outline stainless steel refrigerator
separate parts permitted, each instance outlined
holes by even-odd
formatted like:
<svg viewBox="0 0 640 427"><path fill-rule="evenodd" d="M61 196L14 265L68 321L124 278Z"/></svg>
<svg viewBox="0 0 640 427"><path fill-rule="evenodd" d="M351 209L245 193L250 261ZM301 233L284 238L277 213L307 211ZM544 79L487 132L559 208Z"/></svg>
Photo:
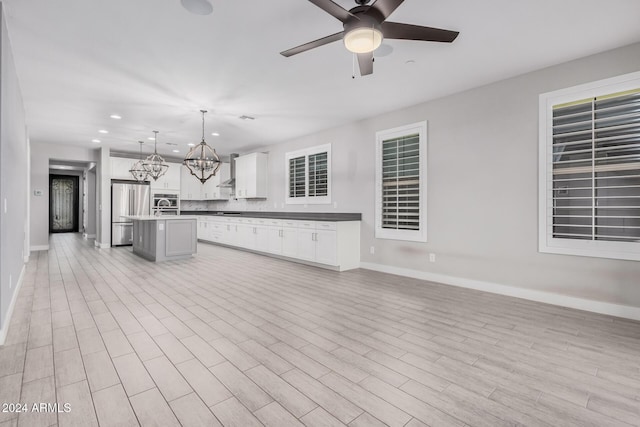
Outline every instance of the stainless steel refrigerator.
<svg viewBox="0 0 640 427"><path fill-rule="evenodd" d="M123 216L150 215L150 185L147 183L137 183L112 181L111 190L112 197L111 202L112 215L111 216L112 225L111 238L111 246L132 245L133 239L133 225L132 220Z"/></svg>

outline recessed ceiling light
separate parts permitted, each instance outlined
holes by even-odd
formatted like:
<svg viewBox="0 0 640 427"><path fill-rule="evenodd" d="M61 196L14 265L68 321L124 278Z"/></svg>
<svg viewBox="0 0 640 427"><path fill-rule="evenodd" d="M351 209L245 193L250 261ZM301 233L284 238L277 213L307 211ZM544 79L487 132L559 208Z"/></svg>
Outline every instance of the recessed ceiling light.
<svg viewBox="0 0 640 427"><path fill-rule="evenodd" d="M255 120L255 117L244 115L243 115L239 117L240 119L245 120Z"/></svg>
<svg viewBox="0 0 640 427"><path fill-rule="evenodd" d="M187 145L191 147L195 146L195 144L193 143L188 143Z"/></svg>
<svg viewBox="0 0 640 427"><path fill-rule="evenodd" d="M152 140L153 142L154 138L155 137L149 137L146 139L151 140Z"/></svg>
<svg viewBox="0 0 640 427"><path fill-rule="evenodd" d="M408 60L404 63L407 65L412 66L410 65L415 65L416 61L414 60Z"/></svg>
<svg viewBox="0 0 640 427"><path fill-rule="evenodd" d="M181 152L177 149L171 150L175 153L177 153Z"/></svg>
<svg viewBox="0 0 640 427"><path fill-rule="evenodd" d="M213 9L212 5L206 0L181 0L182 6L188 11L194 14L201 15L208 15L212 13Z"/></svg>
<svg viewBox="0 0 640 427"><path fill-rule="evenodd" d="M95 143L101 143L101 140L97 139L92 139L92 142Z"/></svg>
<svg viewBox="0 0 640 427"><path fill-rule="evenodd" d="M110 114L110 118L118 120L122 119L122 117L121 116L116 114L112 114L111 116Z"/></svg>
<svg viewBox="0 0 640 427"><path fill-rule="evenodd" d="M106 130L102 129L97 132L104 134L108 134L109 132Z"/></svg>
<svg viewBox="0 0 640 427"><path fill-rule="evenodd" d="M213 136L219 136L221 135L217 132L213 132L212 135Z"/></svg>

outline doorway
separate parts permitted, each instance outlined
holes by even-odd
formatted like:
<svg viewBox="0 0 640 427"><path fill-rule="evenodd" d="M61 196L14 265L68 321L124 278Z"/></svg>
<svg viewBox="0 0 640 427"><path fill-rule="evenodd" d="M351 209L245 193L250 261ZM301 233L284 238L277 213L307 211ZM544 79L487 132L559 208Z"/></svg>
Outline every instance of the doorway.
<svg viewBox="0 0 640 427"><path fill-rule="evenodd" d="M74 232L78 231L79 215L78 216L79 206L79 177L67 175L56 175L50 174L50 189L49 232L53 233Z"/></svg>

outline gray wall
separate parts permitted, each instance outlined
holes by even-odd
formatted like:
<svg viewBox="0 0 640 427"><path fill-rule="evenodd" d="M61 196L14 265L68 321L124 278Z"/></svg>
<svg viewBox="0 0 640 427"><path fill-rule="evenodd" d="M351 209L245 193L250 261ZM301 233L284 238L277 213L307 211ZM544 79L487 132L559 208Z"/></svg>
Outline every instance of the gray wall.
<svg viewBox="0 0 640 427"><path fill-rule="evenodd" d="M27 190L28 168L27 151L28 141L23 103L17 78L5 21L2 9L0 40L0 219L0 330L5 328L6 316L24 265L24 251L27 228ZM6 214L3 210L6 205Z"/></svg>
<svg viewBox="0 0 640 427"><path fill-rule="evenodd" d="M266 202L208 203L208 207L216 209L232 208L362 212L361 261L367 262L601 301L640 307L640 263L636 262L538 253L537 183L538 171L538 97L540 93L640 70L640 43L584 58L336 128L266 148L269 153L269 194ZM417 122L428 120L428 240L427 244L374 239L374 189L375 135L377 131ZM339 205L284 206L284 152L332 142L333 199ZM429 252L436 253L436 263L428 263ZM370 254L370 246L375 246L375 254Z"/></svg>
<svg viewBox="0 0 640 427"><path fill-rule="evenodd" d="M39 250L48 249L49 225L49 168L50 160L55 160L79 162L95 162L98 158L98 150L82 147L43 143L38 143L31 141L31 158L30 225L30 245L32 250ZM42 197L34 194L34 190L42 190ZM57 171L62 175L67 171Z"/></svg>

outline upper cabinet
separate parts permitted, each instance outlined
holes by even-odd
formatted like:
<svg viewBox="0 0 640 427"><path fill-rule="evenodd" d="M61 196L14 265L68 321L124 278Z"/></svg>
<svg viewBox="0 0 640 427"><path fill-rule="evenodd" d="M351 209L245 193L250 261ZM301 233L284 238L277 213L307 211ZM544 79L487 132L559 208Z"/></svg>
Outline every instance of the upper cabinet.
<svg viewBox="0 0 640 427"><path fill-rule="evenodd" d="M110 157L111 169L111 179L133 180L134 179L132 175L129 171L133 165L137 161L136 159L116 157Z"/></svg>
<svg viewBox="0 0 640 427"><path fill-rule="evenodd" d="M181 200L228 200L230 196L230 189L218 187L221 183L229 179L230 173L230 168L228 163L222 163L222 164L216 175L210 178L203 184L194 176L190 173L186 166L181 166L181 179L180 194Z"/></svg>
<svg viewBox="0 0 640 427"><path fill-rule="evenodd" d="M268 155L264 153L252 153L235 158L236 165L235 192L235 197L239 199L256 198L267 198L267 177Z"/></svg>
<svg viewBox="0 0 640 427"><path fill-rule="evenodd" d="M151 184L151 189L161 193L161 190L169 190L177 192L181 190L181 163L168 163L169 166L165 174L155 181L151 177L149 180Z"/></svg>

